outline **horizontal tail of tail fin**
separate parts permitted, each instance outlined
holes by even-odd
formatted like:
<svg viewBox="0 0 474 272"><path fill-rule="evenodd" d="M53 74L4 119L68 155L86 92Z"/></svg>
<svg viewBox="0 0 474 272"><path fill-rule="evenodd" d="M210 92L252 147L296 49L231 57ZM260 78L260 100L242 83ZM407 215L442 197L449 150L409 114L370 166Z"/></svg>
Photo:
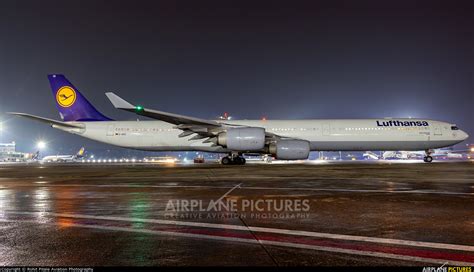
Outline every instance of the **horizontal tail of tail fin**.
<svg viewBox="0 0 474 272"><path fill-rule="evenodd" d="M83 128L84 126L83 124L77 123L68 123L55 120L38 116L24 113L12 112L7 112L7 114L18 116L30 119L44 123L48 124L52 126L54 125L55 126L69 128Z"/></svg>
<svg viewBox="0 0 474 272"><path fill-rule="evenodd" d="M61 117L63 121L110 121L111 119L105 116L94 108L94 106L80 93L78 89L73 86L71 82L69 82L65 76L60 74L51 74L53 75L48 75L48 77L55 101Z"/></svg>

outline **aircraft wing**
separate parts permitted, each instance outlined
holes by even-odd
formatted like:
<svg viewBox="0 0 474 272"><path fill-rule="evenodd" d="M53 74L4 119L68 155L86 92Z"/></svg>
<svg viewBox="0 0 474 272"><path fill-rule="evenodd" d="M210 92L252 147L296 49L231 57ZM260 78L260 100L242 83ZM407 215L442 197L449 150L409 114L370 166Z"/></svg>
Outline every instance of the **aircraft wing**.
<svg viewBox="0 0 474 272"><path fill-rule="evenodd" d="M174 127L184 131L178 137L185 137L193 134L197 134L188 140L194 140L208 138L204 143L215 142L217 134L229 128L236 127L244 127L246 126L237 125L192 117L161 111L146 108L142 106L132 104L112 92L107 92L106 95L115 108L124 110L154 119L177 125ZM288 137L284 137L270 132L266 132L266 138L268 142L278 141L282 139L289 139Z"/></svg>
<svg viewBox="0 0 474 272"><path fill-rule="evenodd" d="M33 115L24 113L12 112L7 112L7 114L18 116L30 119L41 122L46 123L52 126L54 126L52 125L64 127L71 128L83 128L82 124L77 124L66 122L59 121L51 119Z"/></svg>
<svg viewBox="0 0 474 272"><path fill-rule="evenodd" d="M163 121L177 125L192 125L220 127L221 125L220 123L210 120L203 119L192 117L161 111L145 108L141 106L132 104L126 101L112 92L105 93L115 108L124 110L137 113L136 114L144 116Z"/></svg>

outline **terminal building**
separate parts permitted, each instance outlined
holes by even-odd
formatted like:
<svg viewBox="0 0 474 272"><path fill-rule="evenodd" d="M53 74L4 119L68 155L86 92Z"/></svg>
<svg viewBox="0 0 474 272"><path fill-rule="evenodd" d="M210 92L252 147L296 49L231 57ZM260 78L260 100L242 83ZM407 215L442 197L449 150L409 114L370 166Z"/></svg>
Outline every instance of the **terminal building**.
<svg viewBox="0 0 474 272"><path fill-rule="evenodd" d="M0 154L7 153L12 153L16 152L16 143L14 142L10 143L0 143Z"/></svg>
<svg viewBox="0 0 474 272"><path fill-rule="evenodd" d="M0 143L0 162L25 162L37 159L37 154L24 153L16 151L16 144L17 143L14 142L10 143Z"/></svg>

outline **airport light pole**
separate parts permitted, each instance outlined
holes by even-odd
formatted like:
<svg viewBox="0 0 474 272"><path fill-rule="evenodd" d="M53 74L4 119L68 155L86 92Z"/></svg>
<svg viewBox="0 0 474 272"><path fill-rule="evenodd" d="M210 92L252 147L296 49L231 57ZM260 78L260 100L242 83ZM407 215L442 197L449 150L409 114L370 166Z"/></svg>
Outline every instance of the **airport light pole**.
<svg viewBox="0 0 474 272"><path fill-rule="evenodd" d="M46 143L43 141L39 141L37 144L37 148L40 149L44 149L46 147Z"/></svg>
<svg viewBox="0 0 474 272"><path fill-rule="evenodd" d="M46 142L42 141L38 141L36 145L39 151L40 152L46 148Z"/></svg>

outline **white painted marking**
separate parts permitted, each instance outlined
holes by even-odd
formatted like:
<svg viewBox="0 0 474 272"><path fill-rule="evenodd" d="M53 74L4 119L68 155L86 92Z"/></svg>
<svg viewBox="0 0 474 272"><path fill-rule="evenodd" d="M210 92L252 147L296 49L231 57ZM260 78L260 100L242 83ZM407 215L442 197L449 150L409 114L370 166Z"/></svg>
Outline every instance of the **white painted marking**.
<svg viewBox="0 0 474 272"><path fill-rule="evenodd" d="M70 227L75 227L113 231L117 231L141 233L159 235L190 238L222 241L237 242L252 244L259 244L261 243L267 245L293 248L308 249L312 250L355 255L393 259L418 262L442 264L447 263L451 265L462 266L474 266L474 263L456 261L441 259L437 259L420 257L394 254L378 252L359 250L345 249L332 247L318 246L285 242L261 240L242 238L216 236L201 234L183 233L167 231L161 231L120 227L105 226L78 224L73 223L67 225ZM37 221L8 220L0 219L0 222L11 223L25 223L38 224ZM42 223L44 224L55 225L54 223Z"/></svg>
<svg viewBox="0 0 474 272"><path fill-rule="evenodd" d="M123 217L86 215L80 214L67 214L59 213L41 212L42 216L47 215L59 217L86 219L106 220L115 221L135 222L159 224L197 227L221 229L244 231L248 231L272 233L291 235L341 240L388 244L407 246L431 248L474 252L474 246L454 244L427 242L407 240L382 238L374 237L361 236L325 233L295 230L271 228L248 226L242 226L234 225L196 222L178 221L170 220L150 219ZM17 214L36 215L38 212L14 212L6 211L6 213Z"/></svg>

